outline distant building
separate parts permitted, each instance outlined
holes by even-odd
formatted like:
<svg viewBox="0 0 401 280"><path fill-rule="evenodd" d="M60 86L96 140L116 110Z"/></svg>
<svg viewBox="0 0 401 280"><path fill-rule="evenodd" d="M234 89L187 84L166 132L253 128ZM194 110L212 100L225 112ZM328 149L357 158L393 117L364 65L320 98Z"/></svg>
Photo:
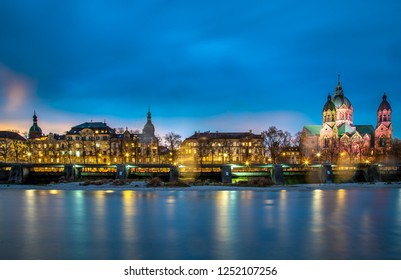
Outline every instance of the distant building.
<svg viewBox="0 0 401 280"><path fill-rule="evenodd" d="M26 160L26 139L17 133L9 131L0 131L0 161L5 163L10 162L22 162Z"/></svg>
<svg viewBox="0 0 401 280"><path fill-rule="evenodd" d="M392 130L391 117L391 107L387 100L386 94L384 94L383 99L377 111L377 122L376 129L371 125L354 125L353 122L354 109L352 103L344 94L339 76L333 99L329 93L322 111L322 125L308 125L303 128L301 139L301 150L304 156L313 161L333 162L337 161L352 162L361 162L367 160L372 160L375 156L384 155L391 149Z"/></svg>
<svg viewBox="0 0 401 280"><path fill-rule="evenodd" d="M64 135L60 135L51 133L45 137L37 123L36 112L34 115L34 123L30 130L27 146L29 153L29 162L40 163L75 163L94 164L137 163L160 163L166 153L159 145L159 141L155 135L155 129L151 119L151 113L149 108L147 115L147 121L141 133L128 131L128 129L119 131L107 125L106 122L86 122L73 127Z"/></svg>
<svg viewBox="0 0 401 280"><path fill-rule="evenodd" d="M283 163L295 164L299 164L302 163L301 153L300 152L300 148L298 147L288 147L290 148L285 148L282 152L282 157Z"/></svg>
<svg viewBox="0 0 401 280"><path fill-rule="evenodd" d="M38 119L36 115L36 112L34 112L33 119L33 125L30 127L28 137L30 139L34 139L42 137L43 135L41 128L38 125Z"/></svg>
<svg viewBox="0 0 401 280"><path fill-rule="evenodd" d="M264 154L263 139L260 134L253 134L252 131L246 132L236 132L232 133L228 132L196 132L191 136L185 139L182 144L180 150L180 162L185 165L200 164L223 164L234 163L243 164L262 163L264 160Z"/></svg>

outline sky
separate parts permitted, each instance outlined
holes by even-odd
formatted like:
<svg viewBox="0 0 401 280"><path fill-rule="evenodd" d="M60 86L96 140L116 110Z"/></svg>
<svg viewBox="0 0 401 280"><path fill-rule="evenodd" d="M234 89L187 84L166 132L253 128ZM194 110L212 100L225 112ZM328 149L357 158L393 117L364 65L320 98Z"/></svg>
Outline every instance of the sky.
<svg viewBox="0 0 401 280"><path fill-rule="evenodd" d="M361 1L339 0L335 1L255 0L251 1L191 0L113 0L72 0L64 1L42 0L1 0L0 6L0 130L14 129L26 132L32 124L32 114L36 111L43 133L63 133L73 126L90 121L104 121L113 128L124 127L140 131L146 122L147 111L150 106L156 133L161 136L171 131L188 138L195 131L260 132L274 125L295 135L304 125L321 124L321 113L329 92L334 93L339 73L344 92L354 106L354 124L376 124L376 112L385 91L392 107L394 136L401 137L401 16L401 1Z"/></svg>

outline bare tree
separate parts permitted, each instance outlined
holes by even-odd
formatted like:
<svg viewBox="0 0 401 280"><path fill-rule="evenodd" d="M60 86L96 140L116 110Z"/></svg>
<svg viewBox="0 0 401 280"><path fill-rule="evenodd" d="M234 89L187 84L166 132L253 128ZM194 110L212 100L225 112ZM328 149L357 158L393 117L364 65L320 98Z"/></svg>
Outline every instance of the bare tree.
<svg viewBox="0 0 401 280"><path fill-rule="evenodd" d="M271 158L273 163L278 163L281 151L285 148L290 146L291 144L291 134L288 132L282 132L284 131L278 129L274 126L270 126L268 130L261 133L264 140L264 144L267 150L267 151Z"/></svg>
<svg viewBox="0 0 401 280"><path fill-rule="evenodd" d="M173 163L174 162L177 160L178 156L178 150L182 142L181 137L182 139L182 136L173 132L168 132L163 138L166 145L169 149L171 153L171 158Z"/></svg>
<svg viewBox="0 0 401 280"><path fill-rule="evenodd" d="M11 156L12 154L12 143L10 139L6 138L0 138L0 157L4 160L2 161L7 162Z"/></svg>
<svg viewBox="0 0 401 280"><path fill-rule="evenodd" d="M401 140L397 138L393 139L392 149L391 153L394 161L396 163L400 163L401 161Z"/></svg>
<svg viewBox="0 0 401 280"><path fill-rule="evenodd" d="M323 140L324 141L323 143L322 150L323 154L322 156L324 160L328 163L329 162L333 162L337 161L339 149L339 140L337 137L333 136L332 137L328 137Z"/></svg>

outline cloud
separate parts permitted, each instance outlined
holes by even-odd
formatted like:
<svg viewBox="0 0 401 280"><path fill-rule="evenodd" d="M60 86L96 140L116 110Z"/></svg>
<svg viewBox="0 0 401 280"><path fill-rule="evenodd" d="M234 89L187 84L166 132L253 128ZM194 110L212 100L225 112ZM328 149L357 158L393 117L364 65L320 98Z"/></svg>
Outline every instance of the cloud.
<svg viewBox="0 0 401 280"><path fill-rule="evenodd" d="M11 114L15 114L21 111L24 107L30 100L35 90L35 86L33 82L28 78L23 75L14 72L9 69L3 65L0 64L0 86L1 100L3 104L2 109L5 113Z"/></svg>

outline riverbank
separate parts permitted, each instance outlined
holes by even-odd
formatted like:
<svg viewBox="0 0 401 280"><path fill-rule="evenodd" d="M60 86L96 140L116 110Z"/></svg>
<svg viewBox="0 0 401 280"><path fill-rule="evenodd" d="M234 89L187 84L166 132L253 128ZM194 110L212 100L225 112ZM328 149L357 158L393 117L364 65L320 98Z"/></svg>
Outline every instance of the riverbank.
<svg viewBox="0 0 401 280"><path fill-rule="evenodd" d="M401 182L396 182L388 183L384 182L370 183L354 183L332 184L310 184L288 185L276 185L263 187L243 186L222 186L206 185L182 187L148 187L144 181L137 181L124 185L114 185L110 183L99 185L83 185L79 182L61 183L42 185L3 184L0 184L0 191L3 190L85 190L89 191L102 190L122 191L126 190L139 191L228 191L243 191L247 190L258 191L279 191L283 190L294 191L325 190L352 189L374 189L397 188L401 188Z"/></svg>

